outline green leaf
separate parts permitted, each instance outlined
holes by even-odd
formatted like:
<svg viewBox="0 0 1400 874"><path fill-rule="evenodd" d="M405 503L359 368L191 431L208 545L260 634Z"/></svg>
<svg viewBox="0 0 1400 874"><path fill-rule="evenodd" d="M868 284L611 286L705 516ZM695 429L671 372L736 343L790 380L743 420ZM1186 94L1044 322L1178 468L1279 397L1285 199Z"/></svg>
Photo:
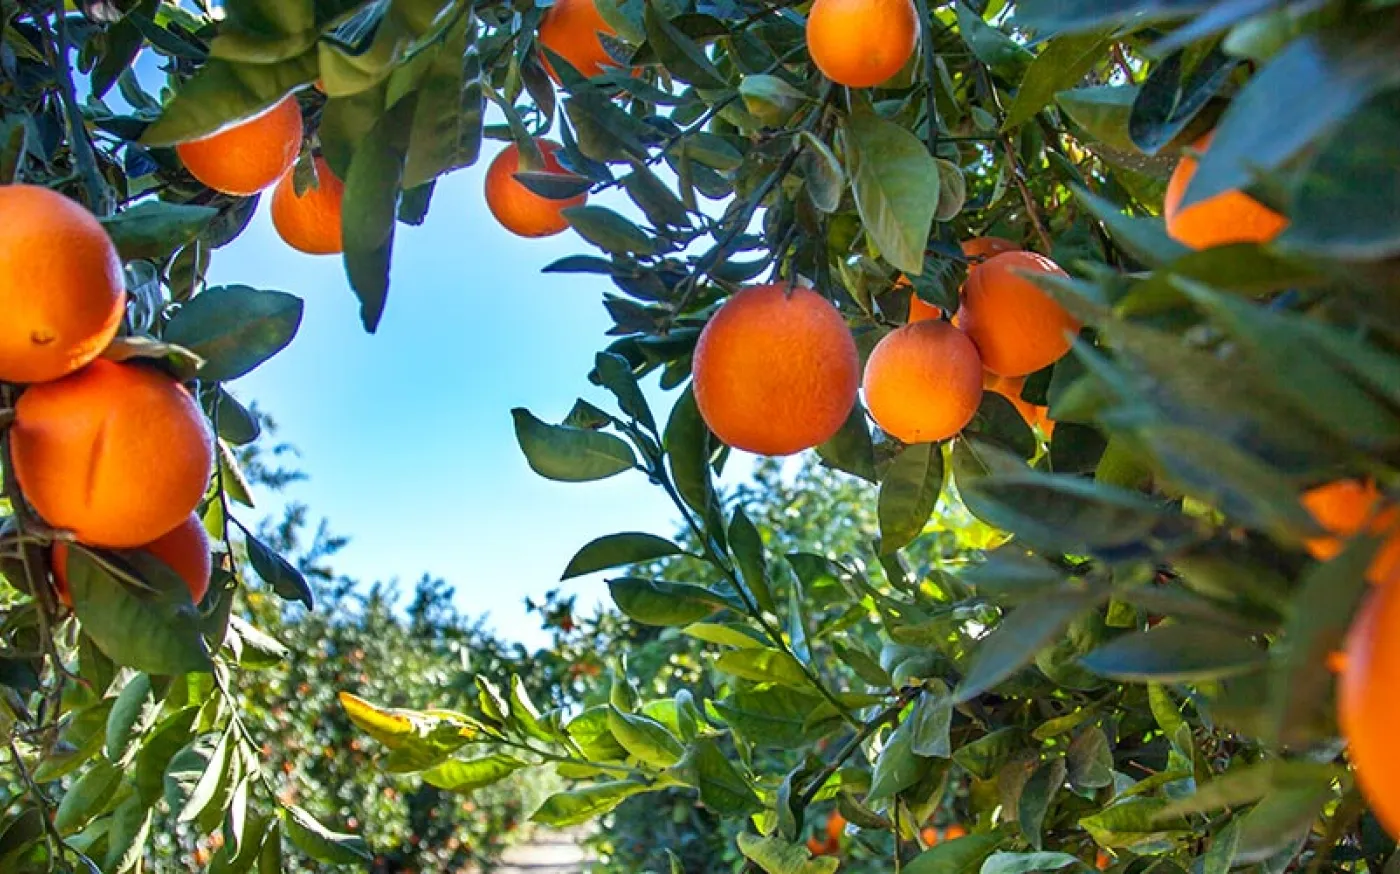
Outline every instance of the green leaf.
<svg viewBox="0 0 1400 874"><path fill-rule="evenodd" d="M933 680L934 687L927 690L920 696L908 718L910 725L910 748L915 755L928 758L948 758L951 754L950 731L953 707L952 699L942 681Z"/></svg>
<svg viewBox="0 0 1400 874"><path fill-rule="evenodd" d="M1122 681L1185 682L1222 678L1247 671L1261 664L1268 654L1249 639L1237 633L1206 625L1164 624L1148 630L1119 637L1083 657L1082 663L1097 674Z"/></svg>
<svg viewBox="0 0 1400 874"><path fill-rule="evenodd" d="M923 271L925 251L939 199L939 176L937 164L924 145L913 133L858 104L842 129L842 139L858 210L865 229L886 261L906 274L917 275Z"/></svg>
<svg viewBox="0 0 1400 874"><path fill-rule="evenodd" d="M630 198L643 212L651 223L658 228L674 227L679 228L691 227L691 222L686 204L643 162L633 162L633 170L622 179L622 183Z"/></svg>
<svg viewBox="0 0 1400 874"><path fill-rule="evenodd" d="M288 836L294 845L312 859L332 864L355 865L372 860L373 856L362 838L357 835L333 831L322 824L308 812L296 805L288 805L283 808L283 820Z"/></svg>
<svg viewBox="0 0 1400 874"><path fill-rule="evenodd" d="M639 424L650 431L655 432L655 421L649 405L628 362L617 354L604 352L597 355L595 359L595 369L600 383L616 397L622 410Z"/></svg>
<svg viewBox="0 0 1400 874"><path fill-rule="evenodd" d="M1400 66L1394 63L1397 26L1392 18L1388 26L1339 28L1307 34L1288 44L1235 95L1217 127L1210 147L1202 157L1181 204L1185 207L1224 191L1248 187L1256 178L1277 170L1334 128L1377 94L1400 83Z"/></svg>
<svg viewBox="0 0 1400 874"><path fill-rule="evenodd" d="M1188 253L1188 249L1167 235L1164 221L1159 218L1136 218L1126 215L1114 204L1080 186L1070 186L1075 195L1105 227L1115 244L1150 266L1159 266L1172 262Z"/></svg>
<svg viewBox="0 0 1400 874"><path fill-rule="evenodd" d="M207 393L201 393L204 400L206 412L213 423L218 437L232 445L241 446L254 442L261 435L261 425L256 417L221 386L217 386L212 397Z"/></svg>
<svg viewBox="0 0 1400 874"><path fill-rule="evenodd" d="M913 749L914 727L910 721L906 719L888 738L876 761L871 778L871 786L866 798L867 804L892 797L918 782L927 771L929 760L916 755Z"/></svg>
<svg viewBox="0 0 1400 874"><path fill-rule="evenodd" d="M961 682L955 692L955 703L962 703L973 699L1004 681L1030 662L1040 650L1057 638L1075 619L1095 608L1107 598L1107 591L1072 588L1060 588L1029 599L1020 606L1003 616L999 623L979 641Z"/></svg>
<svg viewBox="0 0 1400 874"><path fill-rule="evenodd" d="M129 681L119 694L107 720L105 754L114 764L122 764L134 753L142 734L149 730L159 717L162 703L149 675L140 672Z"/></svg>
<svg viewBox="0 0 1400 874"><path fill-rule="evenodd" d="M794 687L806 686L808 680L799 663L791 656L779 650L763 648L752 648L725 652L715 662L715 670L755 682L772 682Z"/></svg>
<svg viewBox="0 0 1400 874"><path fill-rule="evenodd" d="M1217 4L1220 0L1019 0L1016 9L1016 20L1019 25L1028 29L1051 33L1077 32L1100 27L1130 23L1136 28L1159 21L1186 17ZM1004 874L1019 874L1019 872L1004 872Z"/></svg>
<svg viewBox="0 0 1400 874"><path fill-rule="evenodd" d="M839 208L846 185L846 176L840 161L827 144L810 131L799 131L803 150L798 160L806 184L805 189L813 204L820 211L828 214L836 212Z"/></svg>
<svg viewBox="0 0 1400 874"><path fill-rule="evenodd" d="M683 553L681 547L666 539L645 533L627 532L600 537L585 545L570 561L561 578L565 580L607 569L654 560Z"/></svg>
<svg viewBox="0 0 1400 874"><path fill-rule="evenodd" d="M208 382L233 380L245 375L288 345L299 328L303 312L303 303L299 298L282 292L258 290L244 286L229 286L208 289L183 304L167 326L164 339L194 352L205 361L199 377Z"/></svg>
<svg viewBox="0 0 1400 874"><path fill-rule="evenodd" d="M1196 827L1186 818L1163 814L1170 804L1166 799L1132 796L1078 822L1102 846L1116 848L1130 848L1144 842L1195 833Z"/></svg>
<svg viewBox="0 0 1400 874"><path fill-rule="evenodd" d="M529 736L551 744L558 739L556 732L547 727L538 710L531 699L522 679L519 675L513 674L510 679L509 694L510 717L513 723Z"/></svg>
<svg viewBox="0 0 1400 874"><path fill-rule="evenodd" d="M191 706L174 713L160 722L141 747L132 770L137 792L145 804L150 805L160 798L163 788L166 769L172 760L190 740L193 727L199 708Z"/></svg>
<svg viewBox="0 0 1400 874"><path fill-rule="evenodd" d="M456 792L470 792L497 783L513 773L530 765L508 755L498 753L471 760L450 760L422 773L423 781L442 790Z"/></svg>
<svg viewBox="0 0 1400 874"><path fill-rule="evenodd" d="M942 450L938 444L925 443L908 446L893 459L885 473L879 489L878 506L882 552L888 554L906 546L918 537L932 514L942 490L944 474Z"/></svg>
<svg viewBox="0 0 1400 874"><path fill-rule="evenodd" d="M985 859L980 870L980 874L1031 874L1035 872L1059 871L1069 866L1087 869L1083 862L1071 855L1060 852L1033 852L1027 853L995 852Z"/></svg>
<svg viewBox="0 0 1400 874"><path fill-rule="evenodd" d="M1059 37L1050 41L1031 63L1009 108L1001 129L1007 131L1014 129L1033 117L1053 100L1056 93L1079 83L1103 58L1110 41L1107 35L1099 32Z"/></svg>
<svg viewBox="0 0 1400 874"><path fill-rule="evenodd" d="M655 244L646 232L616 212L606 207L585 205L565 208L561 213L575 230L588 242L610 253L620 255L649 255L655 250Z"/></svg>
<svg viewBox="0 0 1400 874"><path fill-rule="evenodd" d="M723 600L706 588L692 584L627 577L608 581L610 594L620 610L634 621L648 625L668 626L687 625L707 617L726 605Z"/></svg>
<svg viewBox="0 0 1400 874"><path fill-rule="evenodd" d="M1067 751L1068 778L1072 786L1081 791L1104 788L1113 784L1113 757L1106 734L1100 726L1094 725L1082 731L1072 740Z"/></svg>
<svg viewBox="0 0 1400 874"><path fill-rule="evenodd" d="M1159 812L1158 816L1164 820L1191 814L1212 813L1216 811L1247 806L1275 792L1322 789L1327 787L1343 773L1338 766L1302 760L1273 760L1255 764L1235 767L1198 786L1194 794L1174 801Z"/></svg>
<svg viewBox="0 0 1400 874"><path fill-rule="evenodd" d="M1046 815L1066 778L1067 768L1064 757L1056 756L1036 767L1022 788L1017 804L1017 821L1022 833L1034 849L1039 850L1043 847L1042 831Z"/></svg>
<svg viewBox="0 0 1400 874"><path fill-rule="evenodd" d="M610 706L598 705L587 709L566 724L565 732L590 761L609 762L622 760L628 754L612 734L608 726Z"/></svg>
<svg viewBox="0 0 1400 874"><path fill-rule="evenodd" d="M801 845L789 843L777 837L766 837L746 832L739 835L737 841L740 852L766 874L835 874L841 862L836 858L827 856L813 859L809 851Z"/></svg>
<svg viewBox="0 0 1400 874"><path fill-rule="evenodd" d="M878 480L873 444L864 406L857 400L846 421L838 432L826 442L816 447L816 453L825 465L850 474L872 483Z"/></svg>
<svg viewBox="0 0 1400 874"><path fill-rule="evenodd" d="M230 617L229 624L230 638L237 638L239 650L238 665L250 669L262 669L275 667L285 661L289 654L288 648L281 642L235 615Z"/></svg>
<svg viewBox="0 0 1400 874"><path fill-rule="evenodd" d="M726 87L727 82L724 76L712 63L701 47L669 20L655 2L645 2L644 20L647 42L665 68L680 80L704 89L718 89Z"/></svg>
<svg viewBox="0 0 1400 874"><path fill-rule="evenodd" d="M567 482L591 481L610 477L636 466L636 458L630 446L623 440L613 435L591 430L546 424L521 407L512 410L518 442L531 468L545 478Z"/></svg>
<svg viewBox="0 0 1400 874"><path fill-rule="evenodd" d="M822 729L809 723L808 718L824 701L817 695L791 687L774 685L756 689L745 688L736 690L726 699L707 704L718 716L748 742L757 745L772 747L796 747L814 738Z"/></svg>
<svg viewBox="0 0 1400 874"><path fill-rule="evenodd" d="M1400 96L1393 90L1371 101L1337 129L1308 167L1295 192L1291 210L1292 222L1279 243L1285 248L1337 258L1376 260L1400 254L1400 206L1394 193L1400 189L1400 169L1395 160L1395 144L1400 141Z"/></svg>
<svg viewBox="0 0 1400 874"><path fill-rule="evenodd" d="M531 817L532 821L548 826L559 828L580 824L606 814L627 798L650 790L646 785L628 781L614 781L595 784L581 789L557 793L547 798Z"/></svg>
<svg viewBox="0 0 1400 874"><path fill-rule="evenodd" d="M713 740L700 739L693 744L683 761L676 769L690 775L690 782L698 788L701 801L718 815L730 817L742 817L762 810L762 805L745 778L735 768Z"/></svg>
<svg viewBox="0 0 1400 874"><path fill-rule="evenodd" d="M1033 60L1032 54L1020 43L988 23L965 3L961 2L956 5L956 11L959 33L976 58L996 72L1009 78L1017 78L1026 64Z"/></svg>
<svg viewBox="0 0 1400 874"><path fill-rule="evenodd" d="M133 793L128 795L113 813L111 826L107 836L107 850L104 869L110 871L131 871L146 852L146 841L149 834L153 812L151 808L142 802L139 796Z"/></svg>
<svg viewBox="0 0 1400 874"><path fill-rule="evenodd" d="M344 262L350 283L361 305L361 321L366 331L374 333L384 312L389 285L389 267L409 145L415 99L405 98L376 119L368 132L355 148L346 172L342 208L342 238L344 245Z"/></svg>
<svg viewBox="0 0 1400 874"><path fill-rule="evenodd" d="M1183 49L1172 54L1153 65L1147 79L1140 88L1129 119L1129 133L1135 145L1146 154L1156 155L1174 141L1225 84L1239 62L1214 48L1187 67L1200 53Z"/></svg>
<svg viewBox="0 0 1400 874"><path fill-rule="evenodd" d="M69 549L68 573L74 608L85 632L107 656L120 665L152 674L167 675L212 671L213 665L208 647L199 632L199 615L184 581L157 560L136 556L145 588L141 589L115 576L82 546Z"/></svg>
<svg viewBox="0 0 1400 874"><path fill-rule="evenodd" d="M722 646L730 646L742 649L750 649L765 646L763 640L754 632L742 626L700 622L692 624L682 629L682 633L701 641Z"/></svg>
<svg viewBox="0 0 1400 874"><path fill-rule="evenodd" d="M693 387L688 385L674 405L665 430L665 449L670 459L671 471L677 490L688 505L703 516L708 516L714 492L710 474L710 462L717 440L710 432L699 412L694 396Z"/></svg>
<svg viewBox="0 0 1400 874"><path fill-rule="evenodd" d="M220 736L197 779L193 781L187 794L182 793L182 805L178 807L177 820L182 823L200 819L208 808L217 801L221 786L229 779L229 770L233 765L233 758L238 753L238 741L232 737L232 730L226 730ZM182 786L189 785L187 781L180 781ZM172 804L172 810L177 810L176 806Z"/></svg>
<svg viewBox="0 0 1400 874"><path fill-rule="evenodd" d="M680 741L661 723L644 715L624 713L613 706L608 713L609 729L617 741L632 756L644 764L657 769L669 768L681 760L687 751Z"/></svg>
<svg viewBox="0 0 1400 874"><path fill-rule="evenodd" d="M1055 94L1055 101L1074 123L1096 142L1118 150L1137 150L1128 132L1128 123L1139 89L1136 85L1099 85L1060 91Z"/></svg>
<svg viewBox="0 0 1400 874"><path fill-rule="evenodd" d="M760 608L765 611L776 614L777 608L769 583L762 539L757 529L745 513L741 505L735 509L728 531L730 548L742 581Z"/></svg>
<svg viewBox="0 0 1400 874"><path fill-rule="evenodd" d="M467 52L475 41L477 27L474 12L460 13L444 37L418 87L403 174L403 187L408 189L423 185L452 170L473 164L478 157L484 113L484 97L480 82L480 60L475 51Z"/></svg>
<svg viewBox="0 0 1400 874"><path fill-rule="evenodd" d="M985 860L1002 841L998 834L978 833L940 843L916 857L904 867L905 874L978 874Z"/></svg>
<svg viewBox="0 0 1400 874"><path fill-rule="evenodd" d="M103 218L102 223L124 260L161 258L194 240L210 223L219 211L212 207L173 203L157 200L145 200L115 215Z"/></svg>
<svg viewBox="0 0 1400 874"><path fill-rule="evenodd" d="M112 800L114 791L122 779L122 771L107 759L99 759L67 788L54 816L53 824L60 834L71 835L77 832L104 809Z"/></svg>
<svg viewBox="0 0 1400 874"><path fill-rule="evenodd" d="M140 141L149 146L168 146L210 135L231 124L251 117L273 106L290 93L313 82L318 74L316 51L312 50L280 62L264 64L238 63L215 58L207 61L164 106L160 117L144 131Z"/></svg>
<svg viewBox="0 0 1400 874"><path fill-rule="evenodd" d="M305 578L298 569L256 537L245 530L245 544L249 560L255 572L284 600L300 602L310 609L314 606L313 594Z"/></svg>

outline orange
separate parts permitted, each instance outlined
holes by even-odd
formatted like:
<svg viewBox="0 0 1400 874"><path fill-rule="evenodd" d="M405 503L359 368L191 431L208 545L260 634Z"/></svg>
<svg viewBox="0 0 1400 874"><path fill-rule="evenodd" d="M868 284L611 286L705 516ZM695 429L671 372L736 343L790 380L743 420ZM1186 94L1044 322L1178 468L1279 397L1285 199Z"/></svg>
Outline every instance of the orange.
<svg viewBox="0 0 1400 874"><path fill-rule="evenodd" d="M343 252L342 235L342 205L344 186L319 154L313 161L316 185L301 195L297 194L294 179L295 170L289 170L275 188L271 203L271 217L277 232L293 249L312 255L335 254Z"/></svg>
<svg viewBox="0 0 1400 874"><path fill-rule="evenodd" d="M923 321L896 329L878 342L867 361L864 377L865 400L870 413L884 431L906 443L934 442L953 436L966 426L978 408L982 393L982 365L976 348L967 336L945 321Z"/></svg>
<svg viewBox="0 0 1400 874"><path fill-rule="evenodd" d="M1095 866L1097 870L1104 871L1111 867L1113 863L1112 857L1102 850L1098 850L1096 854Z"/></svg>
<svg viewBox="0 0 1400 874"><path fill-rule="evenodd" d="M1053 430L1053 420L1048 419L1048 407L1035 405L1025 400L1021 396L1025 381L1025 377L1004 377L994 374L989 371L984 371L983 388L1001 395L1009 400L1029 427L1040 428L1048 433Z"/></svg>
<svg viewBox="0 0 1400 874"><path fill-rule="evenodd" d="M959 824L954 824L946 827L943 831L943 840L948 841L955 840L967 836L968 832L966 828Z"/></svg>
<svg viewBox="0 0 1400 874"><path fill-rule="evenodd" d="M1329 535L1309 539L1304 543L1311 555L1320 560L1328 560L1340 553L1345 546L1344 539L1358 534L1369 525L1369 533L1385 537L1367 570L1367 579L1376 584L1400 579L1400 506L1381 507L1381 493L1373 483L1349 479L1336 481L1307 491L1302 498L1302 503Z"/></svg>
<svg viewBox="0 0 1400 874"><path fill-rule="evenodd" d="M191 514L184 522L165 535L140 548L162 562L182 579L188 588L193 602L200 603L209 587L212 569L211 548L208 536L198 516ZM56 590L60 599L65 605L72 606L67 571L69 549L65 543L57 542L53 547L52 564Z"/></svg>
<svg viewBox="0 0 1400 874"><path fill-rule="evenodd" d="M838 812L833 812L828 819L826 823L826 830L829 841L838 841L843 836L847 822L843 815Z"/></svg>
<svg viewBox="0 0 1400 874"><path fill-rule="evenodd" d="M615 35L615 30L605 21L592 0L557 0L546 13L539 27L538 43L563 58L583 76L591 78L600 74L605 68L618 66L617 62L602 45L599 34ZM558 78L547 57L541 51L541 60L548 74L558 83Z"/></svg>
<svg viewBox="0 0 1400 874"><path fill-rule="evenodd" d="M1346 644L1346 663L1338 685L1338 719L1360 787L1378 819L1392 836L1400 835L1400 745L1395 743L1395 727L1400 724L1400 697L1394 693L1400 686L1400 585L1374 588L1349 628Z"/></svg>
<svg viewBox="0 0 1400 874"><path fill-rule="evenodd" d="M963 299L958 314L958 323L976 345L986 368L996 374L1009 377L1024 376L1050 365L1067 353L1079 324L1064 308L1021 273L1038 273L1068 276L1061 268L1048 258L1032 252L1013 251L995 255L971 272L963 288Z"/></svg>
<svg viewBox="0 0 1400 874"><path fill-rule="evenodd" d="M178 144L175 149L181 160L192 175L206 186L227 194L245 196L257 193L277 182L292 167L301 148L303 125L300 107L295 97L289 95L269 110L203 138Z"/></svg>
<svg viewBox="0 0 1400 874"><path fill-rule="evenodd" d="M19 398L12 434L14 470L24 495L50 526L73 531L79 541L94 546L129 548L153 542L184 522L202 499L212 464L212 437L195 399L177 382L157 370L138 364L119 364L101 359L60 380L31 387Z"/></svg>
<svg viewBox="0 0 1400 874"><path fill-rule="evenodd" d="M938 830L932 827L924 827L920 833L920 837L924 846L930 848L936 846L939 842L939 837Z"/></svg>
<svg viewBox="0 0 1400 874"><path fill-rule="evenodd" d="M912 0L815 0L809 11L806 28L806 42L813 61L828 78L841 85L860 88L876 86L898 73L915 51L919 33L917 14Z"/></svg>
<svg viewBox="0 0 1400 874"><path fill-rule="evenodd" d="M1266 243L1277 237L1288 225L1287 219L1241 191L1228 190L1181 210L1180 204L1197 169L1197 160L1186 154L1178 163L1169 180L1164 203L1164 213L1168 235L1196 250L1233 243ZM1214 133L1201 137L1192 147L1199 154L1208 148Z"/></svg>
<svg viewBox="0 0 1400 874"><path fill-rule="evenodd" d="M124 313L125 297L122 263L111 240L97 219L82 206L54 191L32 185L0 185L0 319L0 382L46 382L66 375L94 359L114 337Z"/></svg>
<svg viewBox="0 0 1400 874"><path fill-rule="evenodd" d="M790 455L821 444L836 434L854 407L859 381L859 358L855 343L839 310L814 290L782 283L747 287L736 293L709 319L698 340L693 359L694 393L700 413L711 430L728 445L758 454L774 456Z"/></svg>
<svg viewBox="0 0 1400 874"><path fill-rule="evenodd" d="M518 236L534 238L556 235L570 226L562 211L567 208L582 205L587 201L587 193L560 200L545 198L531 191L513 177L520 168L519 147L512 142L493 159L486 176L485 193L488 208L501 225ZM558 160L556 154L561 147L557 143L539 138L536 142L544 159L543 172L569 173Z"/></svg>

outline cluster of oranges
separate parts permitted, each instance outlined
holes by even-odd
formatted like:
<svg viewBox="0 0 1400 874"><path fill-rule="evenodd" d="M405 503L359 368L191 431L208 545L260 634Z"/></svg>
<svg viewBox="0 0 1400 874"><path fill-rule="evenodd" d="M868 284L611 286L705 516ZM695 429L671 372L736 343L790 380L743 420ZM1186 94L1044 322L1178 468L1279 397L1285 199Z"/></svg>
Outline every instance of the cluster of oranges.
<svg viewBox="0 0 1400 874"><path fill-rule="evenodd" d="M977 238L964 245L971 267L955 320L946 322L937 309L913 299L907 324L889 333L873 348L862 374L857 348L842 316L831 303L810 288L774 284L750 287L735 294L713 316L700 335L694 357L694 389L699 410L712 431L731 446L766 455L789 455L817 445L836 435L854 407L858 389L863 387L867 409L884 431L906 443L936 442L956 435L973 419L985 387L1008 396L1032 425L1045 423L1043 410L1019 400L1023 377L1052 364L1068 351L1079 323L1025 274L1066 275L1052 260L994 238Z"/></svg>
<svg viewBox="0 0 1400 874"><path fill-rule="evenodd" d="M8 184L0 192L0 310L7 314L0 326L0 382L27 385L17 401L9 437L14 473L25 499L51 527L72 533L78 542L96 547L146 549L184 578L195 601L203 597L210 578L210 544L195 510L204 496L213 461L212 436L194 398L177 380L141 363L118 363L98 357L115 337L124 316L126 299L121 259L103 227L87 210L60 194L41 187ZM53 568L59 598L68 603L68 548L60 542L54 550Z"/></svg>

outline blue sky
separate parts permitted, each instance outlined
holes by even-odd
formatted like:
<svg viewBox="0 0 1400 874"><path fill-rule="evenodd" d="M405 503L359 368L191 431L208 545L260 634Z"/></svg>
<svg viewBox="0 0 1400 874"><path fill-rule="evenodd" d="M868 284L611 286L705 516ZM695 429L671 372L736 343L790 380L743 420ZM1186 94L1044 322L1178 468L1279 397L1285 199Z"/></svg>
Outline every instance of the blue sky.
<svg viewBox="0 0 1400 874"><path fill-rule="evenodd" d="M454 585L460 610L490 614L497 631L520 640L542 642L536 617L526 617L522 600L553 588L572 553L593 537L626 529L671 535L676 515L662 493L637 474L625 474L599 483L569 484L548 482L530 471L515 441L509 409L524 405L546 420L558 421L580 395L604 403L609 397L586 380L610 322L600 302L610 283L598 277L542 274L539 269L560 256L589 249L572 231L544 240L520 240L499 227L486 209L482 193L485 168L501 144L487 141L479 164L441 180L425 226L399 226L387 312L376 335L365 334L339 258L305 256L290 249L274 234L264 201L247 232L214 255L210 281L289 291L306 300L301 332L287 350L229 388L243 401L256 401L279 422L279 438L297 446L308 481L291 486L285 498L303 502L352 540L337 562L339 572L366 581L399 579L406 587L426 571ZM583 606L606 596L601 578L568 583ZM275 512L282 498L262 494L258 513ZM658 393L652 379L649 393L665 412L674 395Z"/></svg>

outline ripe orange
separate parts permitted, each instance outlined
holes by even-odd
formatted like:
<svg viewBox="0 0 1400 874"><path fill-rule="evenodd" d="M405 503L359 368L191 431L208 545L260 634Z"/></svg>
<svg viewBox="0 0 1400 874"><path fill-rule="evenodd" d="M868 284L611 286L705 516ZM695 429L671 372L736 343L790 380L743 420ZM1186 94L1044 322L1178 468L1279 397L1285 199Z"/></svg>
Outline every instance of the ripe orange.
<svg viewBox="0 0 1400 874"><path fill-rule="evenodd" d="M1345 668L1340 676L1338 692L1338 719L1360 787L1382 825L1393 835L1400 835L1400 745L1395 744L1395 727L1400 724L1400 696L1394 694L1400 683L1400 586L1389 585L1373 589L1353 622L1347 636Z"/></svg>
<svg viewBox="0 0 1400 874"><path fill-rule="evenodd" d="M833 848L830 844L830 840L823 840L817 836L807 838L806 845L809 852L812 856L818 857L836 852L838 848Z"/></svg>
<svg viewBox="0 0 1400 874"><path fill-rule="evenodd" d="M806 42L813 60L822 73L838 84L860 88L876 86L887 80L901 69L913 54L920 33L917 14L912 0L815 0L809 11L806 28Z"/></svg>
<svg viewBox="0 0 1400 874"><path fill-rule="evenodd" d="M695 398L702 416L712 431L728 445L754 453L773 456L790 455L818 445L836 434L854 407L859 381L859 356L851 334L838 310L816 291L783 283L748 287L733 295L711 318L698 338L693 365Z"/></svg>
<svg viewBox="0 0 1400 874"><path fill-rule="evenodd" d="M994 256L970 272L963 289L963 301L958 313L958 323L976 345L986 368L996 374L1009 377L1024 376L1050 365L1066 354L1079 324L1062 306L1020 273L1042 273L1068 276L1061 268L1048 258L1032 252L1012 251Z"/></svg>
<svg viewBox="0 0 1400 874"><path fill-rule="evenodd" d="M19 398L12 434L14 471L26 498L51 526L73 531L79 541L95 546L130 548L153 542L183 523L202 499L212 464L212 437L196 402L182 386L159 371L137 364L118 364L101 359L60 380L31 387Z"/></svg>
<svg viewBox="0 0 1400 874"><path fill-rule="evenodd" d="M953 824L946 827L943 831L943 840L950 841L967 836L968 832L966 828L959 824Z"/></svg>
<svg viewBox="0 0 1400 874"><path fill-rule="evenodd" d="M1182 209L1180 204L1197 168L1197 160L1188 154L1179 161L1169 180L1164 203L1164 213L1168 235L1196 250L1232 243L1266 243L1277 237L1288 225L1287 219L1241 191L1235 190L1226 191ZM1206 134L1191 147L1201 154L1209 147L1213 134Z"/></svg>
<svg viewBox="0 0 1400 874"><path fill-rule="evenodd" d="M1400 581L1400 506L1381 507L1382 495L1373 483L1348 478L1313 488L1304 494L1302 502L1323 529L1332 535L1307 539L1305 543L1309 553L1320 560L1330 560L1342 551L1345 539L1361 532L1368 524L1370 533L1385 537L1368 568L1367 579L1376 584L1389 581Z"/></svg>
<svg viewBox="0 0 1400 874"><path fill-rule="evenodd" d="M60 378L93 360L113 338L124 314L125 296L122 263L110 238L94 216L77 203L56 192L32 185L0 185L0 310L0 380L12 382L44 382Z"/></svg>
<svg viewBox="0 0 1400 874"><path fill-rule="evenodd" d="M318 154L313 162L317 185L299 196L296 191L293 170L284 175L274 191L271 203L271 217L275 228L284 241L294 249L312 255L335 254L343 252L342 233L342 206L344 185L334 174L325 160Z"/></svg>
<svg viewBox="0 0 1400 874"><path fill-rule="evenodd" d="M937 829L933 827L924 827L920 833L920 837L925 847L930 848L936 846L939 842L939 834Z"/></svg>
<svg viewBox="0 0 1400 874"><path fill-rule="evenodd" d="M200 603L209 587L212 569L210 540L198 515L191 514L183 523L165 535L140 548L162 562L173 571L187 584L193 603ZM65 605L72 606L67 571L69 548L65 543L59 542L53 546L52 566L57 594Z"/></svg>
<svg viewBox="0 0 1400 874"><path fill-rule="evenodd" d="M982 392L982 364L976 348L966 335L948 323L940 321L923 321L896 329L878 342L867 361L864 377L864 390L867 407L881 429L906 443L934 442L953 436L965 427L978 409Z"/></svg>
<svg viewBox="0 0 1400 874"><path fill-rule="evenodd" d="M519 147L512 142L493 159L486 176L485 193L488 208L499 223L509 231L523 237L534 238L556 235L570 227L561 211L567 208L582 205L587 201L587 193L560 200L545 198L531 191L513 177L520 167ZM556 154L561 147L557 143L539 138L536 142L544 159L543 172L568 173L558 160Z"/></svg>
<svg viewBox="0 0 1400 874"><path fill-rule="evenodd" d="M581 75L589 78L600 74L607 67L617 67L617 63L602 45L599 34L615 35L615 31L599 13L593 0L557 0L546 13L539 27L538 40L541 45L568 61ZM548 74L558 83L558 77L547 57L541 52L541 60Z"/></svg>
<svg viewBox="0 0 1400 874"><path fill-rule="evenodd" d="M269 110L204 138L178 144L175 150L192 176L209 187L231 195L250 196L277 182L292 167L300 150L303 134L301 111L296 98L289 95Z"/></svg>
<svg viewBox="0 0 1400 874"><path fill-rule="evenodd" d="M838 841L844 834L847 821L841 813L834 810L827 820L826 825L826 830L829 841Z"/></svg>
<svg viewBox="0 0 1400 874"><path fill-rule="evenodd" d="M1096 854L1095 865L1096 869L1100 871L1104 871L1111 867L1113 863L1112 857L1102 850L1098 850Z"/></svg>

